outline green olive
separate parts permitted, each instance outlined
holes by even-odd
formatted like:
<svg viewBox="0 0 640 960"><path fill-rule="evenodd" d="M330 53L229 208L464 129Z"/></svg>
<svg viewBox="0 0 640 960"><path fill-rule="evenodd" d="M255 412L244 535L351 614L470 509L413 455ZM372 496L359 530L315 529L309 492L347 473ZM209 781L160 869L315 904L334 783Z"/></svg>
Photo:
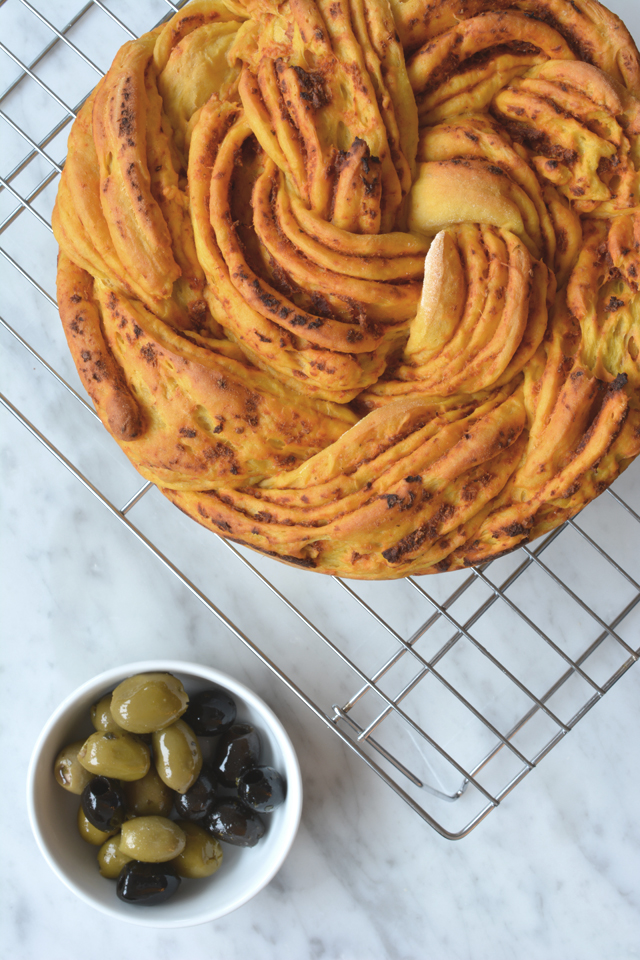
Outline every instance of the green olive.
<svg viewBox="0 0 640 960"><path fill-rule="evenodd" d="M114 719L120 726L132 733L149 733L163 729L176 721L186 711L188 704L188 697L180 680L170 674L164 673L147 673L130 677L117 686L112 695L111 712Z"/></svg>
<svg viewBox="0 0 640 960"><path fill-rule="evenodd" d="M93 845L98 846L103 845L107 839L119 831L119 826L110 831L104 831L100 830L91 824L84 813L81 805L78 811L77 824L81 837L87 842Z"/></svg>
<svg viewBox="0 0 640 960"><path fill-rule="evenodd" d="M152 742L156 767L160 777L167 786L179 793L185 793L197 779L202 766L202 755L198 741L190 727L181 719L165 729L152 734Z"/></svg>
<svg viewBox="0 0 640 960"><path fill-rule="evenodd" d="M141 779L125 783L123 787L125 796L127 813L136 816L155 815L168 816L173 806L173 792L162 780L152 765L146 775Z"/></svg>
<svg viewBox="0 0 640 960"><path fill-rule="evenodd" d="M104 842L99 851L97 856L100 874L104 877L110 879L117 879L122 868L126 863L130 862L131 858L120 851L119 847L120 839L119 835L114 835Z"/></svg>
<svg viewBox="0 0 640 960"><path fill-rule="evenodd" d="M222 863L223 857L223 852L219 841L212 837L203 829L192 821L176 821L186 836L186 843L182 852L172 863L180 877L197 879L210 876L218 870Z"/></svg>
<svg viewBox="0 0 640 960"><path fill-rule="evenodd" d="M91 773L121 780L130 781L142 778L150 769L150 752L147 745L135 737L123 731L98 731L90 736L85 742L78 754L78 759L82 766Z"/></svg>
<svg viewBox="0 0 640 960"><path fill-rule="evenodd" d="M66 746L60 752L56 758L54 766L54 776L59 785L74 795L80 795L86 785L93 779L94 774L86 770L80 763L78 759L78 754L85 742L80 740Z"/></svg>
<svg viewBox="0 0 640 960"><path fill-rule="evenodd" d="M111 694L108 694L103 697L95 704L91 707L91 721L94 727L98 731L117 731L122 729L113 718L111 711Z"/></svg>
<svg viewBox="0 0 640 960"><path fill-rule="evenodd" d="M161 816L145 816L132 819L122 824L119 850L134 859L146 862L165 862L179 856L186 844L186 837L184 832L175 822Z"/></svg>

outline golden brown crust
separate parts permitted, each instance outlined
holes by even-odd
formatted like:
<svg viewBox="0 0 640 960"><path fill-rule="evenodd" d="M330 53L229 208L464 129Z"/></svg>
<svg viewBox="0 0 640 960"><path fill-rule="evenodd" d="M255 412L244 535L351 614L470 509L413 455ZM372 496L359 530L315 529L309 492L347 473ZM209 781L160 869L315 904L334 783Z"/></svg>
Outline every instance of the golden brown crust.
<svg viewBox="0 0 640 960"><path fill-rule="evenodd" d="M59 310L68 344L81 379L103 421L118 441L132 441L143 433L143 423L140 410L128 387L124 373L115 360L104 338L99 315L93 296L93 279L88 273L75 265L64 253L60 253L58 265L58 282L57 289Z"/></svg>
<svg viewBox="0 0 640 960"><path fill-rule="evenodd" d="M445 31L455 28L459 21L479 16L486 12L512 10L524 13L533 18L558 30L579 59L592 63L622 83L636 95L640 94L640 57L632 37L620 18L596 0L425 0L390 0L401 41L406 50L413 50Z"/></svg>
<svg viewBox="0 0 640 960"><path fill-rule="evenodd" d="M382 579L464 568L497 557L556 527L604 490L640 451L640 55L622 22L593 0L258 0L193 0L163 27L124 46L74 123L52 223L61 249L58 270L60 313L76 366L101 418L137 469L188 515L220 535L296 566L351 578Z"/></svg>

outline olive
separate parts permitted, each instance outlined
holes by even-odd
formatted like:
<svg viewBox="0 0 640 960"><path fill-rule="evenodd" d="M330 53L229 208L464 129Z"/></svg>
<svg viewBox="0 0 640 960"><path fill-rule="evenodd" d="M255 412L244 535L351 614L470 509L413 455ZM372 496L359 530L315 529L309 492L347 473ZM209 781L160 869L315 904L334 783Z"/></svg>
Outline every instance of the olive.
<svg viewBox="0 0 640 960"><path fill-rule="evenodd" d="M209 769L203 768L196 782L186 792L175 797L175 809L179 816L193 822L199 822L207 815L216 799L217 793L217 787L215 779Z"/></svg>
<svg viewBox="0 0 640 960"><path fill-rule="evenodd" d="M215 753L217 748L219 737L215 736L212 737L198 736L198 741L202 752L204 765L211 765L215 760Z"/></svg>
<svg viewBox="0 0 640 960"><path fill-rule="evenodd" d="M120 839L120 851L137 860L156 863L172 860L183 851L186 841L185 834L175 822L161 816L146 816L132 819L125 822L122 826Z"/></svg>
<svg viewBox="0 0 640 960"><path fill-rule="evenodd" d="M244 847L254 847L265 833L265 825L259 814L249 808L237 798L229 797L217 801L203 823L203 825L211 835L218 839L233 845Z"/></svg>
<svg viewBox="0 0 640 960"><path fill-rule="evenodd" d="M87 818L83 810L82 805L79 806L77 821L78 829L83 840L95 846L101 846L114 834L118 832L118 827L105 831L101 830L92 825Z"/></svg>
<svg viewBox="0 0 640 960"><path fill-rule="evenodd" d="M124 865L132 860L130 857L120 851L119 846L119 836L115 835L106 840L101 847L97 856L100 874L104 877L110 879L117 879Z"/></svg>
<svg viewBox="0 0 640 960"><path fill-rule="evenodd" d="M120 726L132 733L151 733L165 728L174 723L186 710L189 699L180 680L168 673L147 673L128 678L118 685L113 692L111 702L111 712L114 719Z"/></svg>
<svg viewBox="0 0 640 960"><path fill-rule="evenodd" d="M270 812L285 800L286 786L282 777L273 767L262 766L249 769L238 779L238 796L246 804L254 810L261 812Z"/></svg>
<svg viewBox="0 0 640 960"><path fill-rule="evenodd" d="M78 759L82 766L91 773L128 781L140 779L146 774L150 766L150 754L148 746L132 735L123 731L98 731L88 738L79 752Z"/></svg>
<svg viewBox="0 0 640 960"><path fill-rule="evenodd" d="M231 726L228 731L221 736L216 752L214 771L216 777L223 786L230 787L235 787L238 779L249 768L257 766L259 756L260 744L257 732L250 724L238 723Z"/></svg>
<svg viewBox="0 0 640 960"><path fill-rule="evenodd" d="M235 702L231 695L221 687L216 686L192 696L184 718L198 736L210 736L223 733L235 722L237 711Z"/></svg>
<svg viewBox="0 0 640 960"><path fill-rule="evenodd" d="M124 819L125 811L125 799L122 789L117 781L104 776L97 776L84 789L81 798L81 802L84 813L91 824L99 830L108 831L119 828Z"/></svg>
<svg viewBox="0 0 640 960"><path fill-rule="evenodd" d="M114 719L111 712L111 694L107 694L91 707L91 721L94 727L98 731L112 731L121 729Z"/></svg>
<svg viewBox="0 0 640 960"><path fill-rule="evenodd" d="M80 739L62 749L56 758L54 766L54 776L59 785L71 793L80 796L86 785L91 782L94 775L85 769L78 760L78 754L85 742Z"/></svg>
<svg viewBox="0 0 640 960"><path fill-rule="evenodd" d="M160 777L167 786L179 793L184 793L195 783L202 766L202 755L197 739L188 725L182 720L178 720L164 730L151 734L156 768Z"/></svg>
<svg viewBox="0 0 640 960"><path fill-rule="evenodd" d="M223 861L223 852L219 842L198 825L188 821L177 821L180 826L186 834L186 844L184 850L172 863L180 877L196 879L210 876L217 871Z"/></svg>
<svg viewBox="0 0 640 960"><path fill-rule="evenodd" d="M116 891L119 899L127 903L144 906L151 906L165 901L177 891L181 881L172 864L167 863L159 864L132 860L123 867L118 878Z"/></svg>
<svg viewBox="0 0 640 960"><path fill-rule="evenodd" d="M160 778L154 766L152 766L144 777L138 780L128 782L123 784L123 788L127 813L136 816L155 815L168 816L172 809L174 796L172 791Z"/></svg>

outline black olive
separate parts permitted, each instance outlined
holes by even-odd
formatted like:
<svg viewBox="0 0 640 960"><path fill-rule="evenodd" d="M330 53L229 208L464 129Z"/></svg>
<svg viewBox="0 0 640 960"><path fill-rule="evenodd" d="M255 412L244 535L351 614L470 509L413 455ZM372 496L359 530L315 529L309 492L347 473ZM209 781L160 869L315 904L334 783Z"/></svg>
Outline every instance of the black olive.
<svg viewBox="0 0 640 960"><path fill-rule="evenodd" d="M88 821L99 830L107 832L116 830L124 820L125 812L125 801L124 794L119 781L103 776L97 776L90 781L83 790L81 797L82 808Z"/></svg>
<svg viewBox="0 0 640 960"><path fill-rule="evenodd" d="M204 818L213 806L217 796L217 784L212 772L204 766L198 778L190 789L183 794L176 794L174 803L175 809L180 818L198 822Z"/></svg>
<svg viewBox="0 0 640 960"><path fill-rule="evenodd" d="M188 708L183 718L185 721L198 736L209 736L221 734L229 729L235 721L237 712L235 701L227 691L217 686L201 692L191 697Z"/></svg>
<svg viewBox="0 0 640 960"><path fill-rule="evenodd" d="M116 890L118 898L127 903L144 906L150 906L161 903L174 894L182 882L171 863L152 863L132 860L123 867L118 877Z"/></svg>
<svg viewBox="0 0 640 960"><path fill-rule="evenodd" d="M236 723L220 737L215 757L214 772L217 779L224 787L235 787L238 779L246 770L257 765L259 761L260 744L257 732L250 724Z"/></svg>
<svg viewBox="0 0 640 960"><path fill-rule="evenodd" d="M261 812L270 812L285 800L286 786L282 777L273 767L262 766L249 769L238 779L238 797L252 809Z"/></svg>
<svg viewBox="0 0 640 960"><path fill-rule="evenodd" d="M228 797L217 801L209 814L202 824L214 838L234 845L244 847L254 847L265 833L265 824L259 815L236 798Z"/></svg>

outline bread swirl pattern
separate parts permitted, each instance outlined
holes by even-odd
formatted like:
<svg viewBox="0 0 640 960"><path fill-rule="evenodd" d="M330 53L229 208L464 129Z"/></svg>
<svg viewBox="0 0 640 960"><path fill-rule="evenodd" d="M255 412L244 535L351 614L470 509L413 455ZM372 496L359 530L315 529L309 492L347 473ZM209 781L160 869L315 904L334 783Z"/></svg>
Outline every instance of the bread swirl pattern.
<svg viewBox="0 0 640 960"><path fill-rule="evenodd" d="M216 533L303 568L355 578L381 579L459 569L500 555L558 526L606 488L640 451L640 55L622 22L593 0L213 0L193 0L167 23L124 47L75 120L54 213L60 314L77 368L103 422L138 470L182 510Z"/></svg>

